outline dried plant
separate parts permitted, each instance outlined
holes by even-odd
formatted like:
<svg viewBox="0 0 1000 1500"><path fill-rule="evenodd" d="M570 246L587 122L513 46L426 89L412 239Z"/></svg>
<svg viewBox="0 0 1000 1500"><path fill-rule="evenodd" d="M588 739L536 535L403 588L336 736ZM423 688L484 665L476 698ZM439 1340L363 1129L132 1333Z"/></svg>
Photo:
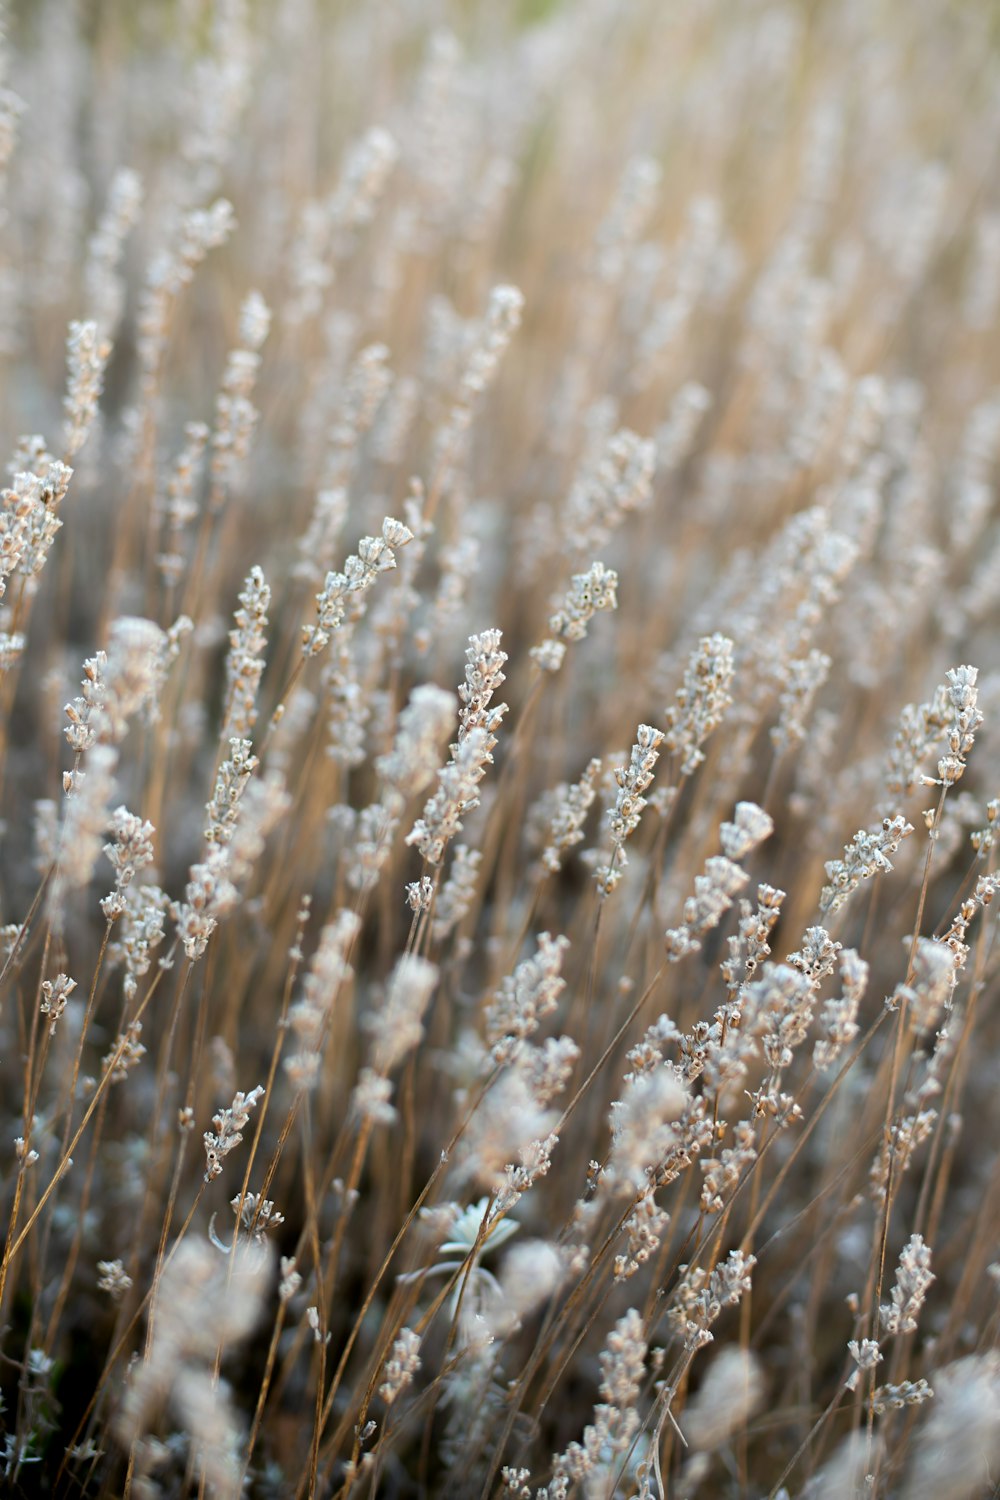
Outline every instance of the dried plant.
<svg viewBox="0 0 1000 1500"><path fill-rule="evenodd" d="M1000 216L996 194L1000 40L993 7L936 0L632 0L166 1L152 6L9 0L0 37L0 403L7 468L0 499L0 1214L0 1489L12 1495L467 1500L987 1500L1000 1464L1000 1139L996 841L1000 704Z"/></svg>

